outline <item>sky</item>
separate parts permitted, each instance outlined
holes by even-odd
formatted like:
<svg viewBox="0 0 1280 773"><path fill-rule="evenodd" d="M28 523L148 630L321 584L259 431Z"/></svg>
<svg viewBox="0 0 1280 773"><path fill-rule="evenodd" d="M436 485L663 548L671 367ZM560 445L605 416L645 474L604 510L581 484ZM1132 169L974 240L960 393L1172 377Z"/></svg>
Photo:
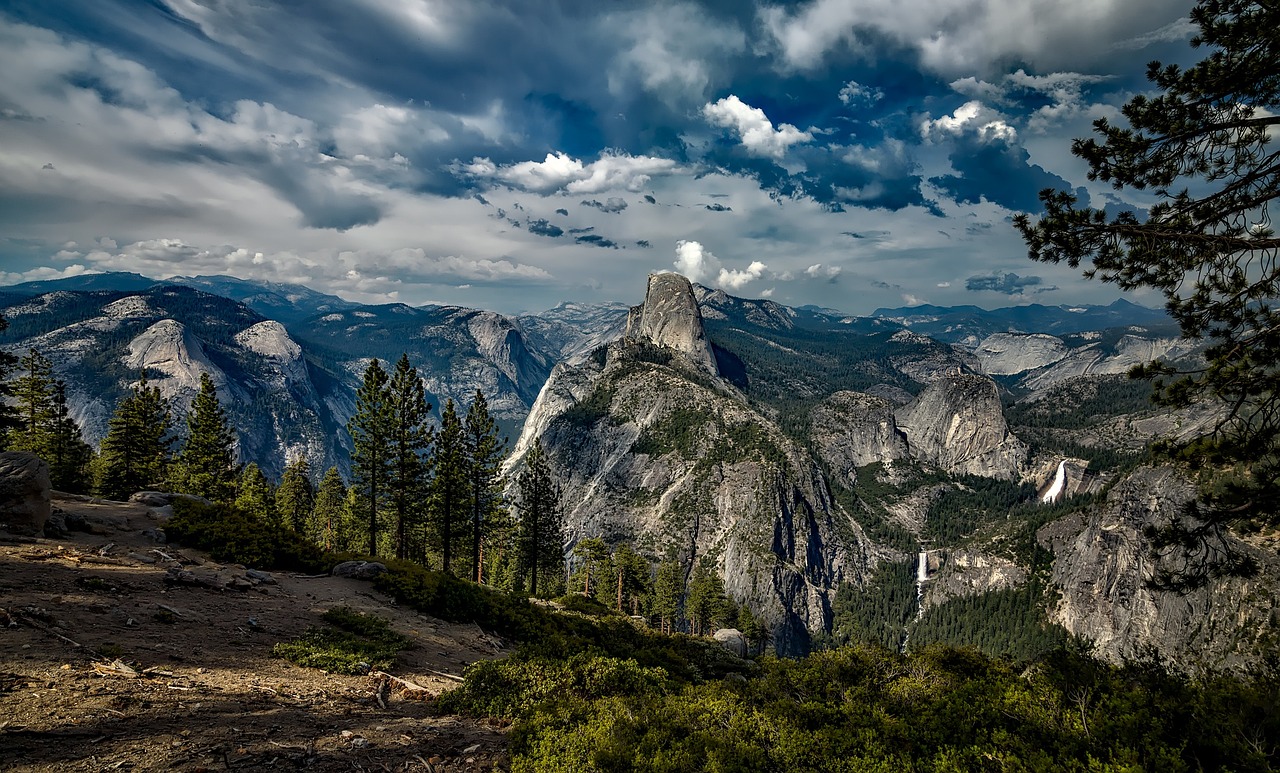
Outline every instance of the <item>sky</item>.
<svg viewBox="0 0 1280 773"><path fill-rule="evenodd" d="M880 306L1108 303L1121 295L1114 287L1081 279L1077 270L1031 262L1010 218L1038 210L1039 189L1070 189L1092 205L1143 209L1151 201L1092 182L1069 148L1100 116L1115 120L1124 101L1147 90L1146 62L1194 63L1188 2L1157 0L807 0L796 3L708 0L704 2L387 0L0 0L0 284L124 269L153 277L216 274L302 284L364 303L448 303L513 312L541 310L563 300L639 302L649 272L673 269L732 294L867 313ZM1136 302L1160 306L1158 296L1129 295Z"/></svg>

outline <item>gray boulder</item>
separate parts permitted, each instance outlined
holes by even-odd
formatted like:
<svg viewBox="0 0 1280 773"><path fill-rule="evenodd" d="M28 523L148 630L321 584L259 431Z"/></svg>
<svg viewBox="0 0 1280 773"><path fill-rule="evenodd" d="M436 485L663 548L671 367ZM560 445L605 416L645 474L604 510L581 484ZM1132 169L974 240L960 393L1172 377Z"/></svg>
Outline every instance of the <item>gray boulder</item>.
<svg viewBox="0 0 1280 773"><path fill-rule="evenodd" d="M741 631L731 628L719 629L714 632L713 637L725 650L741 658L747 657L747 642L745 637Z"/></svg>
<svg viewBox="0 0 1280 773"><path fill-rule="evenodd" d="M12 533L31 536L41 535L52 513L51 488L48 465L39 457L29 453L12 451L0 453L0 527Z"/></svg>
<svg viewBox="0 0 1280 773"><path fill-rule="evenodd" d="M334 567L331 574L336 577L344 577L363 580L372 580L388 570L384 565L378 562L356 561L348 561L339 564Z"/></svg>

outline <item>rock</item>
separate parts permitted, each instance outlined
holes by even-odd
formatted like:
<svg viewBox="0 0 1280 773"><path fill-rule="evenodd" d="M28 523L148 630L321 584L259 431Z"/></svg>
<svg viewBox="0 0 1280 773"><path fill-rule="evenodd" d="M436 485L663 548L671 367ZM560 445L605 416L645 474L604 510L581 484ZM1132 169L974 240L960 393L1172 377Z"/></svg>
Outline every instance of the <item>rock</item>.
<svg viewBox="0 0 1280 773"><path fill-rule="evenodd" d="M644 303L631 309L628 319L625 338L642 340L678 351L711 374L719 374L710 344L705 335L702 316L690 282L685 276L673 273L650 274Z"/></svg>
<svg viewBox="0 0 1280 773"><path fill-rule="evenodd" d="M153 529L146 529L141 532L142 536L150 540L159 544L163 544L167 542L167 538L162 528L155 528Z"/></svg>
<svg viewBox="0 0 1280 773"><path fill-rule="evenodd" d="M147 512L147 516L153 519L161 522L166 521L174 515L173 509L172 505L164 505L166 506L149 508Z"/></svg>
<svg viewBox="0 0 1280 773"><path fill-rule="evenodd" d="M364 580L372 580L388 570L384 565L378 562L357 561L346 561L335 566L331 572L332 576Z"/></svg>
<svg viewBox="0 0 1280 773"><path fill-rule="evenodd" d="M41 535L52 513L51 489L48 465L36 455L24 452L9 451L0 454L0 526L12 533L28 536Z"/></svg>
<svg viewBox="0 0 1280 773"><path fill-rule="evenodd" d="M1068 354L1068 348L1062 339L1047 334L1018 334L1002 332L993 334L982 341L974 353L980 361L983 372L990 375L1009 375L1037 369L1058 362Z"/></svg>
<svg viewBox="0 0 1280 773"><path fill-rule="evenodd" d="M128 501L150 507L164 507L169 505L171 500L171 494L165 492L151 491L140 491L131 495Z"/></svg>
<svg viewBox="0 0 1280 773"><path fill-rule="evenodd" d="M731 628L717 629L713 634L713 638L727 651L741 658L745 658L747 654L747 642L745 637L741 631Z"/></svg>
<svg viewBox="0 0 1280 773"><path fill-rule="evenodd" d="M1280 562L1273 551L1246 544L1229 533L1223 536L1226 544L1256 561L1259 572L1251 577L1217 577L1185 593L1158 590L1148 585L1158 566L1145 530L1183 517L1182 507L1196 495L1194 483L1170 468L1143 466L1113 486L1103 502L1040 528L1037 540L1054 552L1051 580L1062 592L1050 618L1073 634L1091 640L1099 657L1112 661L1148 657L1153 651L1172 664L1187 668L1237 668L1256 662L1280 627L1274 608L1280 593Z"/></svg>
<svg viewBox="0 0 1280 773"><path fill-rule="evenodd" d="M244 573L248 579L256 583L270 584L272 585L277 584L277 580L269 573L253 569L249 569Z"/></svg>
<svg viewBox="0 0 1280 773"><path fill-rule="evenodd" d="M66 522L67 512L55 506L51 510L50 518L45 522L44 533L46 537L51 538L63 539L69 536L71 531Z"/></svg>
<svg viewBox="0 0 1280 773"><path fill-rule="evenodd" d="M854 468L877 462L883 462L907 457L909 453L906 437L897 428L894 416L894 406L889 400L858 392L842 391L834 394L818 405L811 414L810 437L819 456L834 471L846 477L846 484L852 488L856 483Z"/></svg>
<svg viewBox="0 0 1280 773"><path fill-rule="evenodd" d="M934 381L914 401L896 411L898 427L905 433L912 456L940 467L949 473L1008 479L1017 478L1028 457L1028 446L1010 432L1005 421L996 384L988 378L967 374L952 375Z"/></svg>

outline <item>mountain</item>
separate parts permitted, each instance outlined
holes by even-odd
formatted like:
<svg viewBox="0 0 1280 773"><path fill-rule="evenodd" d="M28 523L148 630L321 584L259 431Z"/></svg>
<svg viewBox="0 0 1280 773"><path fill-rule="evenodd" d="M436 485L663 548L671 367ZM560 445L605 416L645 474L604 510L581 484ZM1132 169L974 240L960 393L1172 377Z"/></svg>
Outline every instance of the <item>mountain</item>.
<svg viewBox="0 0 1280 773"><path fill-rule="evenodd" d="M33 281L0 288L0 298L9 298L9 302L57 291L81 292L116 291L136 292L163 285L181 285L195 288L207 293L239 301L266 318L288 323L319 313L350 308L360 305L335 296L318 292L301 285L242 279L223 275L187 277L178 276L157 280L128 272L105 272L52 280Z"/></svg>
<svg viewBox="0 0 1280 773"><path fill-rule="evenodd" d="M1059 335L1133 326L1151 329L1140 332L1153 332L1163 335L1176 335L1177 327L1164 310L1147 308L1119 298L1109 305L1070 305L1050 306L1032 304L987 310L974 306L940 307L926 304L908 307L876 309L871 317L892 321L939 341L975 346L983 339L995 333L1038 333Z"/></svg>
<svg viewBox="0 0 1280 773"><path fill-rule="evenodd" d="M471 404L477 388L485 393L490 411L504 432L515 437L555 362L529 341L523 327L513 319L492 312L451 306L412 307L402 303L376 306L361 306L317 315L289 325L290 334L303 345L312 361L336 380L356 385L371 357L393 365L404 352L419 371L437 415L448 398L464 409ZM350 412L335 405L335 413L344 425Z"/></svg>
<svg viewBox="0 0 1280 773"><path fill-rule="evenodd" d="M359 304L345 300L337 296L321 293L301 285L271 282L260 280L245 280L227 276L200 276L192 277L176 276L163 280L164 284L176 284L193 287L208 293L239 301L265 317L288 324L319 314L356 308Z"/></svg>
<svg viewBox="0 0 1280 773"><path fill-rule="evenodd" d="M172 404L177 434L185 433L184 417L199 387L200 373L210 373L236 432L241 459L257 461L268 474L279 476L288 458L304 455L315 469L323 469L345 458L332 413L325 406L334 396L318 386L299 346L281 325L232 300L180 286L162 285L139 291L51 292L0 310L10 323L7 348L17 351L35 347L51 360L55 375L68 384L68 403L88 442L96 446L106 434L108 422L118 402L143 371Z"/></svg>
<svg viewBox="0 0 1280 773"><path fill-rule="evenodd" d="M520 315L517 319L534 345L542 351L554 355L554 360L579 360L596 348L605 344L621 335L625 329L629 307L621 303L587 304L564 302L541 313Z"/></svg>

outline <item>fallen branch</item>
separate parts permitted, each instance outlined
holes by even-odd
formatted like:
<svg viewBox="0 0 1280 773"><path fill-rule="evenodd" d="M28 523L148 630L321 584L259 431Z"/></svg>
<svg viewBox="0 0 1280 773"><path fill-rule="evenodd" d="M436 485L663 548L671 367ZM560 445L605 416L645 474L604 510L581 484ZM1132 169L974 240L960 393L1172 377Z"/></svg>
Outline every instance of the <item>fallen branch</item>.
<svg viewBox="0 0 1280 773"><path fill-rule="evenodd" d="M433 675L452 680L461 683L465 681L464 677L424 667L423 670Z"/></svg>
<svg viewBox="0 0 1280 773"><path fill-rule="evenodd" d="M372 678L380 680L380 684L376 694L381 704L381 690L388 685L394 684L406 699L425 700L433 698L431 690L411 681L391 675L381 671L373 671L368 675Z"/></svg>
<svg viewBox="0 0 1280 773"><path fill-rule="evenodd" d="M77 648L83 648L83 645L53 630L39 621L21 614L15 614L11 613L12 617L36 628L52 635L63 641L68 643Z"/></svg>
<svg viewBox="0 0 1280 773"><path fill-rule="evenodd" d="M128 678L137 678L140 676L139 672L121 660L118 659L109 664L96 663L92 665L94 669L99 675L108 676L122 676Z"/></svg>

